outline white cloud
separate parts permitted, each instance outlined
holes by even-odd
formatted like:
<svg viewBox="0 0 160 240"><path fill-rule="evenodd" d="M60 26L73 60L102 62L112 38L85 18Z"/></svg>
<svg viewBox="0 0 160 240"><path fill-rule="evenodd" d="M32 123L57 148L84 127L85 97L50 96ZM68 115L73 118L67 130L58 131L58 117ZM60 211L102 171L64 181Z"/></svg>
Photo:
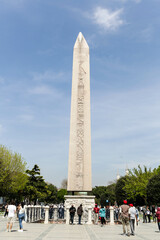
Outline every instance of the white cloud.
<svg viewBox="0 0 160 240"><path fill-rule="evenodd" d="M35 72L31 73L33 77L33 80L36 81L61 81L59 80L63 81L62 80L64 81L65 77L64 79L65 74L62 72L55 73L55 72L48 70L42 73Z"/></svg>
<svg viewBox="0 0 160 240"><path fill-rule="evenodd" d="M52 89L48 86L42 85L40 86L38 86L34 88L29 90L29 93L37 95L41 95L42 93L42 95L51 94L53 93Z"/></svg>
<svg viewBox="0 0 160 240"><path fill-rule="evenodd" d="M92 17L90 14L90 18L92 18L94 22L104 29L107 30L112 31L117 30L120 26L124 24L124 22L121 18L122 12L123 14L123 10L122 8L115 11L111 11L110 9L99 7L97 7L93 12Z"/></svg>
<svg viewBox="0 0 160 240"><path fill-rule="evenodd" d="M31 89L29 89L29 93L35 95L52 95L55 97L53 98L58 98L62 96L62 93L55 89L49 86L45 85L39 85L41 86L37 86Z"/></svg>

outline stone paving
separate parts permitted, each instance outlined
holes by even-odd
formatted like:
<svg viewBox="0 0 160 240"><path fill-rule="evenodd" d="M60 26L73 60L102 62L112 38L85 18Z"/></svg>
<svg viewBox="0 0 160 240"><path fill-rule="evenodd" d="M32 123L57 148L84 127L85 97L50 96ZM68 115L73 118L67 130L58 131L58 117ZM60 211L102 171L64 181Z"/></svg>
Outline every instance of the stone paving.
<svg viewBox="0 0 160 240"><path fill-rule="evenodd" d="M5 232L6 228L6 219L0 217L0 240L56 240L54 239L61 240L80 240L78 239L87 240L98 240L102 239L115 240L128 239L128 236L121 236L122 230L122 225L105 225L103 228L99 225L73 225L59 224L25 223L23 224L24 228L24 232L18 232L18 221L15 222L13 228L12 232ZM160 240L160 233L158 230L157 224L153 223L140 223L138 227L136 227L136 235L129 238L137 240Z"/></svg>

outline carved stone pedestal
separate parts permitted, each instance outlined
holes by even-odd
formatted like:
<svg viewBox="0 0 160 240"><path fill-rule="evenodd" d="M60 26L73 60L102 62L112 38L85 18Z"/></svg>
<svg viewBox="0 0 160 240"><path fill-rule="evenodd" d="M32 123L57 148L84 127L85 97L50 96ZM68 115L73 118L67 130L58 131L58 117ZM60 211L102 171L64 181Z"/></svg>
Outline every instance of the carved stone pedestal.
<svg viewBox="0 0 160 240"><path fill-rule="evenodd" d="M83 209L83 213L81 221L82 224L92 224L93 216L92 216L94 205L95 207L95 196L79 195L65 195L65 199L66 217L66 224L69 224L70 222L70 216L69 209L73 204L76 209L76 211L74 219L74 223L77 224L78 222L77 208L82 204Z"/></svg>

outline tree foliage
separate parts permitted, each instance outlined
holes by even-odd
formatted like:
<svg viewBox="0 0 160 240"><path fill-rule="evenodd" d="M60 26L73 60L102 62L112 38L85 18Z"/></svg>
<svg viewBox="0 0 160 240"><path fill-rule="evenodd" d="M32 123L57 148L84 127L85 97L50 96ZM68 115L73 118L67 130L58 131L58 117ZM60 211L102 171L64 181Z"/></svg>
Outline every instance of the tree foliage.
<svg viewBox="0 0 160 240"><path fill-rule="evenodd" d="M40 169L38 165L33 165L35 166L31 169L33 170L27 170L26 172L28 176L28 180L26 184L25 192L24 193L29 200L29 202L34 202L35 205L37 201L44 202L46 197L47 197L48 190L47 185L44 180L42 176L40 174Z"/></svg>
<svg viewBox="0 0 160 240"><path fill-rule="evenodd" d="M0 145L0 195L3 196L7 197L9 199L17 199L22 198L22 192L25 186L27 179L26 172L25 174L26 168L26 162L22 159L21 155L17 153L13 153L12 151L8 149L4 146Z"/></svg>
<svg viewBox="0 0 160 240"><path fill-rule="evenodd" d="M156 205L160 204L160 173L155 174L152 178L151 177L147 185L146 192L147 190L147 200L149 204L154 204L152 205L158 204Z"/></svg>
<svg viewBox="0 0 160 240"><path fill-rule="evenodd" d="M105 206L107 204L106 201L107 200L108 200L108 204L112 204L113 205L115 201L116 197L115 199L115 185L117 184L113 183L107 186L97 186L94 188L92 190L93 195L95 195L95 199L97 204Z"/></svg>
<svg viewBox="0 0 160 240"><path fill-rule="evenodd" d="M125 190L125 187L127 176L123 176L125 177L121 177L117 182L115 187L115 191L116 201L118 205L121 205L122 204L124 199L127 199L127 194Z"/></svg>
<svg viewBox="0 0 160 240"><path fill-rule="evenodd" d="M65 198L64 200L64 195L67 195L67 190L65 189L60 189L57 194L57 199L59 204L60 203L64 202Z"/></svg>
<svg viewBox="0 0 160 240"><path fill-rule="evenodd" d="M48 193L45 199L45 202L48 203L57 203L57 191L58 193L57 187L52 184L48 183L50 184L47 184L48 192L47 190Z"/></svg>
<svg viewBox="0 0 160 240"><path fill-rule="evenodd" d="M154 172L150 170L152 169L150 167L148 170L146 166L144 166L144 171L138 164L138 168L134 168L131 172L131 170L129 170L129 175L127 178L126 176L125 185L123 188L123 189L126 193L129 200L130 199L136 203L138 206L137 199L141 199L142 202L147 203L147 194L146 189L149 179L153 176Z"/></svg>

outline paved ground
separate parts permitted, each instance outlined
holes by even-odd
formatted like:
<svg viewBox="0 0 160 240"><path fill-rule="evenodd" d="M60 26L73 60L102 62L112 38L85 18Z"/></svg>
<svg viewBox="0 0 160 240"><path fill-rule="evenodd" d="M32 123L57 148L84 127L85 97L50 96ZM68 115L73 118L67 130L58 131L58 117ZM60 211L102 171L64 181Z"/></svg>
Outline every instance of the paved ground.
<svg viewBox="0 0 160 240"><path fill-rule="evenodd" d="M122 230L122 225L118 225L110 226L112 225L107 225L103 227L95 225L87 226L89 225L76 225L54 224L42 224L30 223L32 224L26 223L24 225L24 232L18 232L18 222L14 222L13 231L11 232L5 232L6 226L6 219L0 218L0 240L53 240L57 239L58 240L80 240L78 239L87 240L98 240L102 239L115 240L128 239L128 236L121 236ZM160 240L160 233L158 230L157 224L153 223L140 223L136 230L136 235L129 238L129 239L142 240Z"/></svg>

